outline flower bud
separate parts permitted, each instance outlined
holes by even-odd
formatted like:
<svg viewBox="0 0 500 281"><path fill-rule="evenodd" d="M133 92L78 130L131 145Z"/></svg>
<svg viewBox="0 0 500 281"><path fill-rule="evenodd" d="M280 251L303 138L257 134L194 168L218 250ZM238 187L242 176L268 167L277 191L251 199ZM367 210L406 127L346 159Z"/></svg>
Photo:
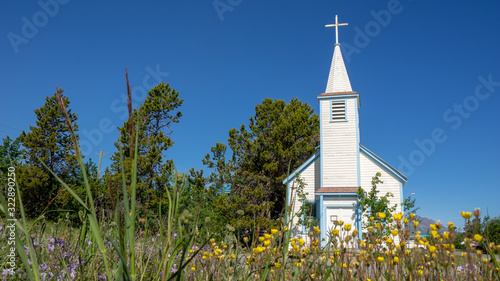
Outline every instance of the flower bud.
<svg viewBox="0 0 500 281"><path fill-rule="evenodd" d="M477 218L481 217L480 216L480 209L478 208L476 208L473 213L473 215Z"/></svg>

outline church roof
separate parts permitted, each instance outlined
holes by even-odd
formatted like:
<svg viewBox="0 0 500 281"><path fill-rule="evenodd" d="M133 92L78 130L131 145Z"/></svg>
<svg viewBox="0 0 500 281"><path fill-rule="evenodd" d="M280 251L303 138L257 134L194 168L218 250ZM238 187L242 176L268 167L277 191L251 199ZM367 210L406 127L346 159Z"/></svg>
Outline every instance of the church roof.
<svg viewBox="0 0 500 281"><path fill-rule="evenodd" d="M359 93L354 91L347 91L345 92L328 92L320 94L319 96L329 96L346 95L359 95Z"/></svg>
<svg viewBox="0 0 500 281"><path fill-rule="evenodd" d="M330 70L326 89L325 93L350 92L352 92L352 88L350 82L343 59L341 52L340 44L335 44L333 57Z"/></svg>

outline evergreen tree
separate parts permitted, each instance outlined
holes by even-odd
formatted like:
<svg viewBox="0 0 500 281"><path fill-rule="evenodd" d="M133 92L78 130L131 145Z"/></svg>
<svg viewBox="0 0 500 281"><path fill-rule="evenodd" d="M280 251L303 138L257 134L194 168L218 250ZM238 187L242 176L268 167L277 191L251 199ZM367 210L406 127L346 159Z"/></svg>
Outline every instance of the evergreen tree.
<svg viewBox="0 0 500 281"><path fill-rule="evenodd" d="M266 225L273 224L266 219L275 219L279 217L284 207L286 196L286 189L282 181L286 178L287 174L297 168L317 151L319 143L319 117L308 104L294 98L288 104L284 101L265 98L263 102L255 107L256 114L250 118L248 128L243 124L238 131L235 127L229 131L228 145L232 153L231 159L225 159L226 145L218 144L212 148L212 153L205 156L203 163L214 170L209 179L211 183L220 186L228 184L231 186L231 200L224 202L220 202L220 207L233 214L239 209L245 211L248 227L255 223L255 218L263 217Z"/></svg>
<svg viewBox="0 0 500 281"><path fill-rule="evenodd" d="M36 126L30 126L30 132L26 133L23 131L21 138L22 144L24 148L24 157L28 165L43 168L42 163L52 170L56 175L64 177L69 172L70 168L77 166L74 147L71 136L62 112L57 101L57 96L55 93L52 97L47 97L44 105L41 108L34 110L37 117ZM76 123L77 115L68 108L68 114L72 122L75 132L79 130ZM68 97L62 96L64 103L67 108L70 103Z"/></svg>
<svg viewBox="0 0 500 281"><path fill-rule="evenodd" d="M40 212L46 209L51 201L53 209L61 208L65 201L52 202L55 197L67 191L62 190L56 179L46 169L43 164L65 181L71 181L70 177L72 173L77 167L74 146L70 132L67 126L62 112L58 104L57 93L52 96L47 97L44 105L34 111L37 117L36 126L30 126L30 131L27 133L23 131L20 138L24 148L23 153L26 164L26 166L21 168L18 174L18 178L26 210L30 217L38 216ZM76 123L77 115L68 110L68 114L73 124L74 130L78 131L78 126ZM68 97L62 96L64 104L67 108L70 103Z"/></svg>
<svg viewBox="0 0 500 281"><path fill-rule="evenodd" d="M138 131L137 180L137 198L141 204L147 203L151 207L156 206L160 201L164 201L163 192L172 168L172 161L165 161L165 153L174 143L170 137L172 131L171 127L174 123L178 123L182 113L175 110L182 105L183 100L179 98L179 93L163 82L150 89L144 102L139 109L135 109L133 113L135 122L134 127ZM119 128L120 134L119 138L115 145L121 151L116 152L111 158L113 162L112 167L114 174L112 178L113 184L121 189L121 153L123 153L123 164L127 181L131 179L130 169L132 156L128 148L130 140L129 125L130 120L127 120L122 127Z"/></svg>

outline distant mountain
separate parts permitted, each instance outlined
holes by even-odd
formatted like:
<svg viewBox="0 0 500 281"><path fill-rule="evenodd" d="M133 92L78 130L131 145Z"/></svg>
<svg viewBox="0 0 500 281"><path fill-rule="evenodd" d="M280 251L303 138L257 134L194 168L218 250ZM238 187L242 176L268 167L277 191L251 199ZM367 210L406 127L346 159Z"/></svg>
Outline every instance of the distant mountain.
<svg viewBox="0 0 500 281"><path fill-rule="evenodd" d="M416 220L420 221L416 231L420 231L422 235L428 234L429 233L430 235L430 224L435 224L436 222L437 221L428 218L416 215L415 216L415 220ZM414 233L413 229L413 225L411 228L412 230L412 234Z"/></svg>

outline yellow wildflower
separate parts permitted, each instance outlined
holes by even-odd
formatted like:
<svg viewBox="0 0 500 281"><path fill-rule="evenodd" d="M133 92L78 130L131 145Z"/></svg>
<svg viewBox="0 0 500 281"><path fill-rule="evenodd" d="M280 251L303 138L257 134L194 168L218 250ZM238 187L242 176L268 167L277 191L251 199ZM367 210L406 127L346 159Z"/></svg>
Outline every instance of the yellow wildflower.
<svg viewBox="0 0 500 281"><path fill-rule="evenodd" d="M399 259L396 255L393 260L394 263L398 263L399 261Z"/></svg>
<svg viewBox="0 0 500 281"><path fill-rule="evenodd" d="M474 241L478 242L479 243L482 239L484 237L480 236L482 235L476 234L474 236Z"/></svg>
<svg viewBox="0 0 500 281"><path fill-rule="evenodd" d="M429 247L428 245L428 249L431 254L434 254L432 253L436 252L437 248L434 246L430 245Z"/></svg>
<svg viewBox="0 0 500 281"><path fill-rule="evenodd" d="M398 235L398 231L396 230L392 230L391 233L393 236L397 236Z"/></svg>
<svg viewBox="0 0 500 281"><path fill-rule="evenodd" d="M462 210L461 214L464 219L468 219L473 215L469 212L463 212Z"/></svg>
<svg viewBox="0 0 500 281"><path fill-rule="evenodd" d="M338 236L339 234L339 229L334 229L333 228L332 233L334 236Z"/></svg>
<svg viewBox="0 0 500 281"><path fill-rule="evenodd" d="M313 229L315 233L319 235L321 232L318 226L314 226Z"/></svg>
<svg viewBox="0 0 500 281"><path fill-rule="evenodd" d="M402 218L402 214L401 213L399 214L394 214L393 217L396 221L400 221Z"/></svg>
<svg viewBox="0 0 500 281"><path fill-rule="evenodd" d="M377 216L382 219L383 219L387 216L385 215L387 214L381 212L377 213Z"/></svg>
<svg viewBox="0 0 500 281"><path fill-rule="evenodd" d="M417 228L419 223L418 221L413 221L413 224L414 228Z"/></svg>
<svg viewBox="0 0 500 281"><path fill-rule="evenodd" d="M380 256L378 258L377 256L377 261L381 263L382 261L383 263L385 259L383 258L385 257Z"/></svg>
<svg viewBox="0 0 500 281"><path fill-rule="evenodd" d="M414 213L410 213L410 219L414 219L415 214Z"/></svg>
<svg viewBox="0 0 500 281"><path fill-rule="evenodd" d="M351 224L346 224L344 227L344 228L346 231L350 231L350 230L352 226Z"/></svg>
<svg viewBox="0 0 500 281"><path fill-rule="evenodd" d="M278 230L276 229L271 229L271 234L276 235L278 234Z"/></svg>

